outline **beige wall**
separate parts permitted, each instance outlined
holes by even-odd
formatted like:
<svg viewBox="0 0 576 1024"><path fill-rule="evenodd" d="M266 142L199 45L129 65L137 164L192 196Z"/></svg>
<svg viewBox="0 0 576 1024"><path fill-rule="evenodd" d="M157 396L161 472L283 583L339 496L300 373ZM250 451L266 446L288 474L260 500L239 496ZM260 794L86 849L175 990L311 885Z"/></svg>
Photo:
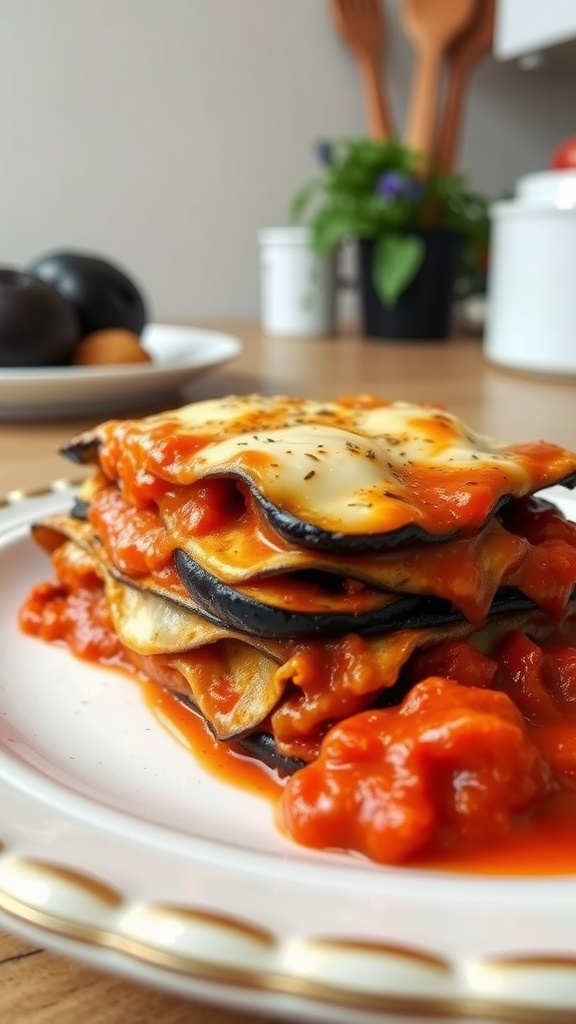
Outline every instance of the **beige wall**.
<svg viewBox="0 0 576 1024"><path fill-rule="evenodd" d="M365 129L355 66L331 28L323 0L19 0L3 5L0 38L0 263L22 263L52 246L81 246L114 254L147 283L158 316L256 313L258 305L257 231L262 225L286 222L287 200L296 186L312 171L311 146L316 137L361 134ZM519 173L544 166L553 142L576 127L573 113L574 73L550 70L530 73L489 61L475 78L463 158L478 186L494 192L508 187ZM396 25L399 0L388 0L391 34L387 73L396 115L402 114L409 85L411 54Z"/></svg>

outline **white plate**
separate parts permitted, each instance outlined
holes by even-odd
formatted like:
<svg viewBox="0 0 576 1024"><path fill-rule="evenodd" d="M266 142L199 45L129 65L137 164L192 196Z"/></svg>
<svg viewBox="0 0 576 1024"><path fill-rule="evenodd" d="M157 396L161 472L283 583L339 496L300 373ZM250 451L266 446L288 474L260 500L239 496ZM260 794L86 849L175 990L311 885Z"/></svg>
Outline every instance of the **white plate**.
<svg viewBox="0 0 576 1024"><path fill-rule="evenodd" d="M98 415L137 408L150 401L161 403L192 379L237 356L241 350L241 341L230 335L204 329L177 325L149 324L142 334L142 344L153 360L149 363L79 367L61 367L0 369L0 419L13 419Z"/></svg>
<svg viewBox="0 0 576 1024"><path fill-rule="evenodd" d="M576 1012L576 878L539 879L486 878L379 867L356 858L312 852L287 842L275 829L268 802L220 783L165 731L144 704L139 687L120 675L78 662L65 651L22 635L16 625L16 611L31 584L47 577L47 561L29 540L28 523L36 516L68 506L71 492L62 489L3 503L0 518L0 926L102 968L194 998L294 1020L372 1024L379 1022L488 1019L573 1024ZM564 507L576 511L574 500L564 499Z"/></svg>

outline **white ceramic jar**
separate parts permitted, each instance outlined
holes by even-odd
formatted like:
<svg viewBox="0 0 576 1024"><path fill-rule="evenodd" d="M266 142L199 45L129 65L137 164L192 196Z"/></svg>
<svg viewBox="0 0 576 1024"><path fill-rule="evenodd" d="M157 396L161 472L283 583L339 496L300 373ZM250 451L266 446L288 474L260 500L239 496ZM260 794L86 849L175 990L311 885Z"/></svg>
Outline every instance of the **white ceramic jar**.
<svg viewBox="0 0 576 1024"><path fill-rule="evenodd" d="M543 373L576 375L576 170L533 173L519 180L514 199L494 204L491 216L491 243L485 347L486 357L493 363L509 368Z"/></svg>
<svg viewBox="0 0 576 1024"><path fill-rule="evenodd" d="M313 251L310 240L310 233L306 227L295 227L264 228L260 233L261 321L262 328L266 333L276 336L319 336L333 333L335 322L336 284L336 256L321 257Z"/></svg>

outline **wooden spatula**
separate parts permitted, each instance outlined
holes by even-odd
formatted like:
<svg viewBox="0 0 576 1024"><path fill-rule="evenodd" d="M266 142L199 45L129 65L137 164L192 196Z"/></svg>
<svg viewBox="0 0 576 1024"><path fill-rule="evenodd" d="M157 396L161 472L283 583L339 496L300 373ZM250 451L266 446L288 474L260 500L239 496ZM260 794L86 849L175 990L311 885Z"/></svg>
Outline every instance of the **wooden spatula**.
<svg viewBox="0 0 576 1024"><path fill-rule="evenodd" d="M430 155L433 146L440 81L444 55L455 38L470 23L476 7L476 0L404 0L402 11L403 27L417 54L416 72L410 100L407 123L406 140L408 145L426 155Z"/></svg>
<svg viewBox="0 0 576 1024"><path fill-rule="evenodd" d="M468 29L455 39L447 54L448 75L444 107L440 120L436 152L438 168L447 173L455 169L462 126L462 119L469 77L478 63L491 51L493 42L496 0L477 0L477 11Z"/></svg>
<svg viewBox="0 0 576 1024"><path fill-rule="evenodd" d="M381 64L384 50L386 29L383 12L379 0L330 0L330 10L336 28L357 59L364 93L368 124L370 133L374 138L385 139L394 136L393 125L386 93L381 76Z"/></svg>

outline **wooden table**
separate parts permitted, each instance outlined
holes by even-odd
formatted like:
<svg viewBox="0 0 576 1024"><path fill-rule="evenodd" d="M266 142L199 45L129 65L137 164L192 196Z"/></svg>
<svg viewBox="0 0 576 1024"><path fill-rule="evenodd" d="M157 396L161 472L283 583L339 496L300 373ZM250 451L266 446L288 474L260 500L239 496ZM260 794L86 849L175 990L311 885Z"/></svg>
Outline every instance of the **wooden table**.
<svg viewBox="0 0 576 1024"><path fill-rule="evenodd" d="M479 338L456 338L447 343L377 342L350 336L317 340L272 339L263 336L256 326L237 322L220 322L210 325L236 334L244 340L244 352L235 362L197 382L174 400L174 404L225 393L288 393L321 398L362 391L376 393L391 399L423 400L443 403L473 426L502 440L515 441L544 438L576 449L576 381L537 379L506 373L489 366L484 360ZM7 935L0 935L0 1020L16 1024L79 1024L142 1024L156 1020L166 1024L265 1024L261 1018L188 1003L162 993L152 992L125 981L103 975ZM91 421L0 422L0 496L14 489L35 490L55 478L76 478L79 472L56 455L56 446Z"/></svg>

